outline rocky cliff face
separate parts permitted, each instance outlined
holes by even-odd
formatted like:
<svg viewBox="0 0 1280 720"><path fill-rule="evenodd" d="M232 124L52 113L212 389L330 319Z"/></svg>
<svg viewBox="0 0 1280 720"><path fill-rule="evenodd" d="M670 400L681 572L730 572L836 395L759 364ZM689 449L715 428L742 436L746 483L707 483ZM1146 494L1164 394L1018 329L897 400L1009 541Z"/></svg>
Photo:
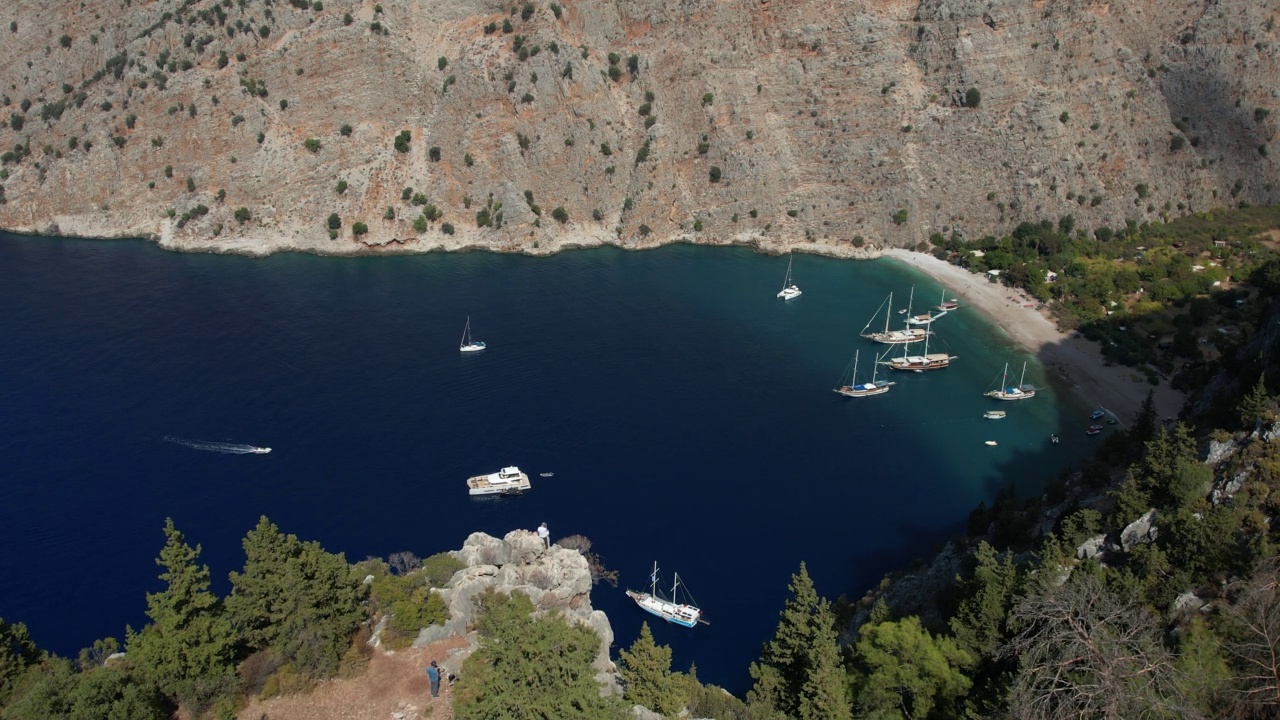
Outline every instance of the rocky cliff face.
<svg viewBox="0 0 1280 720"><path fill-rule="evenodd" d="M25 232L158 237L166 247L262 253L284 248L343 253L471 247L544 252L571 245L613 243L636 248L676 240L803 247L834 252L861 244L910 246L936 232L996 233L1019 221L1073 214L1081 227L1141 222L1224 204L1278 201L1273 148L1280 67L1274 4L1249 0L1183 1L771 0L539 0L515 5L491 0L357 2L352 0L112 0L106 4L12 0L0 5L1 150L7 151L0 227ZM434 206L440 218L413 222ZM493 226L477 224L486 209Z"/></svg>
<svg viewBox="0 0 1280 720"><path fill-rule="evenodd" d="M456 555L467 566L455 574L444 589L438 591L449 609L450 619L443 625L434 625L422 630L414 645L423 646L448 637L466 636L469 642L466 648L451 655L446 667L455 672L461 668L462 661L478 647L478 638L471 628L476 610L474 598L489 589L508 595L518 592L529 597L539 612L560 612L570 621L590 628L601 638L601 646L595 662L597 677L604 687L613 689L617 682L614 665L608 658L614 635L607 616L601 611L592 608L590 597L593 580L586 558L577 551L556 545L546 548L535 532L516 530L499 539L480 532L471 534Z"/></svg>

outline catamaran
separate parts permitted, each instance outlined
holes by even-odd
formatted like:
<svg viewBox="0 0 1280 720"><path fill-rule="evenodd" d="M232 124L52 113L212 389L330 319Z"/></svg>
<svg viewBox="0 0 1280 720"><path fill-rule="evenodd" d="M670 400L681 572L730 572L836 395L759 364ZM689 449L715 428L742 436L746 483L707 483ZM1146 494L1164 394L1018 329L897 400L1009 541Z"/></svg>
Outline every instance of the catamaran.
<svg viewBox="0 0 1280 720"><path fill-rule="evenodd" d="M847 397L865 397L887 393L894 382L876 379L876 372L875 367L878 363L873 363L873 376L870 382L858 385L856 380L858 360L858 351L855 351L855 355L849 376L849 384L835 388L834 392Z"/></svg>
<svg viewBox="0 0 1280 720"><path fill-rule="evenodd" d="M530 489L531 485L528 476L515 466L503 467L499 472L471 477L467 481L470 495L512 495L519 494Z"/></svg>
<svg viewBox="0 0 1280 720"><path fill-rule="evenodd" d="M903 343L903 356L892 358L881 363L893 370L921 372L929 370L943 369L949 366L950 360L958 358L947 353L936 353L930 354L928 350L929 336L933 333L927 333L924 338L924 355L907 355L911 343Z"/></svg>
<svg viewBox="0 0 1280 720"><path fill-rule="evenodd" d="M701 618L702 611L694 605L691 596L688 604L679 602L678 595L681 584L678 574L674 574L674 581L670 599L662 597L657 590L658 576L658 566L655 560L651 578L651 591L647 592L626 591L627 596L633 599L642 610L675 624L690 628L695 627L698 623L709 624Z"/></svg>
<svg viewBox="0 0 1280 720"><path fill-rule="evenodd" d="M998 400L1009 401L1028 399L1035 397L1036 390L1033 386L1024 384L1026 364L1024 361L1022 373L1018 386L1012 387L1007 385L1007 377L1008 363L1005 364L1001 379L1001 383L998 389L986 391L985 396Z"/></svg>
<svg viewBox="0 0 1280 720"><path fill-rule="evenodd" d="M469 321L469 315L464 326L464 331L460 346L460 352L475 352L485 350L486 346L484 342L475 340L471 336Z"/></svg>
<svg viewBox="0 0 1280 720"><path fill-rule="evenodd" d="M777 293L776 297L786 300L794 299L802 294L801 290L798 287L792 280L792 257L789 256L788 268L782 289Z"/></svg>
<svg viewBox="0 0 1280 720"><path fill-rule="evenodd" d="M885 326L883 332L867 332L871 325L881 313L879 308L860 333L862 337L885 344L896 344L913 342L923 339L929 331L917 328L889 331L889 325L892 314L892 292L880 308L887 308L885 314Z"/></svg>

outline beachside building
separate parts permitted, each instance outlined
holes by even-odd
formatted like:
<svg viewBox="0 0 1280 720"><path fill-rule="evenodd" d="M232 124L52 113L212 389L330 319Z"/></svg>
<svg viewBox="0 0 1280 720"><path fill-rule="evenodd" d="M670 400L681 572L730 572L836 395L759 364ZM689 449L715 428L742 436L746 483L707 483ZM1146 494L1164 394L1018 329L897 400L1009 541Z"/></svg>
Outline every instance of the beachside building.
<svg viewBox="0 0 1280 720"><path fill-rule="evenodd" d="M989 282L999 282L999 277L1002 272L1000 269L991 269L986 272L987 278Z"/></svg>

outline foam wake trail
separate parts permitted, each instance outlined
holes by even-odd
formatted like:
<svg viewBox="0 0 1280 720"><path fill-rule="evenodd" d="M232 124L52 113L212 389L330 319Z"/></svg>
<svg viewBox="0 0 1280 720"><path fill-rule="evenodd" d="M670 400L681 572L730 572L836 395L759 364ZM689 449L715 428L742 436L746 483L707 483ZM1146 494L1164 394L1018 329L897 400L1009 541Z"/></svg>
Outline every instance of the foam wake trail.
<svg viewBox="0 0 1280 720"><path fill-rule="evenodd" d="M258 447L249 445L187 439L173 436L164 436L164 441L184 446L193 449L228 454L262 454L270 452L271 448Z"/></svg>

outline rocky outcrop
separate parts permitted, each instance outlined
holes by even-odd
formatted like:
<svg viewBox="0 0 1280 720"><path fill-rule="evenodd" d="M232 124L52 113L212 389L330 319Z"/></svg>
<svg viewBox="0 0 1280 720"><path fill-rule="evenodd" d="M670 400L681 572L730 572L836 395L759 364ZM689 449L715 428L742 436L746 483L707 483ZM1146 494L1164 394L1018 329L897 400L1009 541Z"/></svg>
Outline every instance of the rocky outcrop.
<svg viewBox="0 0 1280 720"><path fill-rule="evenodd" d="M1280 107L1273 81L1280 73L1274 6L1245 0L1199 5L991 0L777 0L737 3L658 0L561 0L356 3L183 0L49 5L39 0L1 3L0 148L5 155L0 227L23 232L152 237L168 248L254 253L293 249L332 254L417 252L467 248L535 252L606 243L638 248L679 240L711 244L740 243L838 253L865 246L911 246L938 232L981 236L1023 221L1073 215L1081 228L1139 223L1224 204L1276 202L1280 187L1273 142Z"/></svg>
<svg viewBox="0 0 1280 720"><path fill-rule="evenodd" d="M1151 508L1139 518L1128 525L1120 533L1120 545L1125 554L1130 552L1138 545L1153 542L1158 535L1158 528L1156 524L1157 511Z"/></svg>
<svg viewBox="0 0 1280 720"><path fill-rule="evenodd" d="M455 574L443 589L438 590L449 610L449 620L442 626L431 626L422 630L414 645L422 646L447 637L469 635L471 652L475 649L477 640L472 630L475 613L474 598L489 589L506 594L519 592L529 597L539 612L560 612L569 620L592 629L602 640L595 664L599 680L610 688L616 685L613 663L609 659L609 651L615 636L604 612L592 608L590 597L592 580L587 561L580 552L554 545L547 549L535 532L516 529L500 539L479 532L471 534L456 555L467 566ZM468 652L451 661L450 668L457 669Z"/></svg>

